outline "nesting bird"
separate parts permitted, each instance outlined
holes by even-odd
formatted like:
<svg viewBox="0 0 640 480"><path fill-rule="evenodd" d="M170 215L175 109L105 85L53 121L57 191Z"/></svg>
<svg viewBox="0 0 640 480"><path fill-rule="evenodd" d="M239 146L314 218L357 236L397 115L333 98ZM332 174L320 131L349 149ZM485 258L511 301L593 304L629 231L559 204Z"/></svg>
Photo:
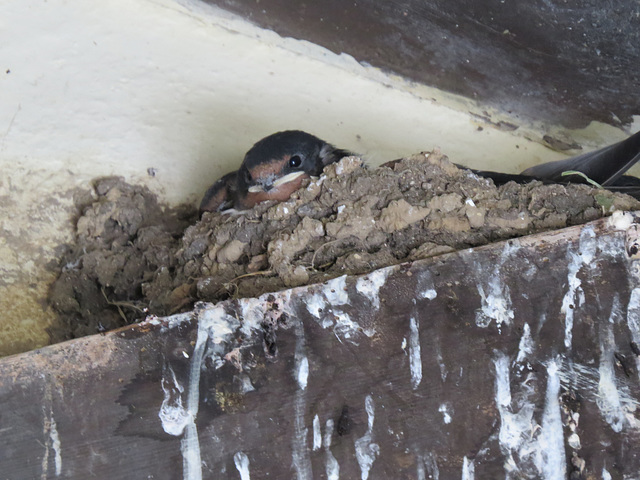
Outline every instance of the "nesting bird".
<svg viewBox="0 0 640 480"><path fill-rule="evenodd" d="M353 153L340 149L304 131L293 130L275 133L260 140L247 152L239 169L224 176L214 183L206 192L200 206L201 211L223 211L229 209L246 210L261 202L269 200L282 201L287 200L291 194L300 188L305 179L320 175L324 167ZM640 131L625 140L598 150L562 160L545 163L527 169L518 175L474 170L477 174L492 179L497 185L512 181L520 183L538 180L548 183L584 183L589 179L608 189L640 197L640 179L623 174L640 159ZM564 176L565 172L579 172L583 175Z"/></svg>

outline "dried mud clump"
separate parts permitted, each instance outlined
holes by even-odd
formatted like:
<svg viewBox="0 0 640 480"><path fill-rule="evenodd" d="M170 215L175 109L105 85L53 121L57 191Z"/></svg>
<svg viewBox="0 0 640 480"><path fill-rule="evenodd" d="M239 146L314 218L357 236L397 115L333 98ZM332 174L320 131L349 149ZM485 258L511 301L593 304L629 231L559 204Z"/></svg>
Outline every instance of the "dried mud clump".
<svg viewBox="0 0 640 480"><path fill-rule="evenodd" d="M322 177L295 193L289 201L277 204L266 202L239 214L205 213L201 219L182 231L189 216L159 206L154 195L142 187L130 186L118 179L105 179L96 185L97 200L84 211L77 224L77 243L65 259L63 271L51 291L51 302L61 314L60 328L51 329L55 340L74 337L120 326L144 317L148 313L164 315L186 310L199 300L214 302L232 297L254 296L270 291L322 281L345 274L359 274L390 265L524 235L588 222L618 210L639 210L640 203L633 198L582 185L507 184L497 188L492 181L455 166L438 152L417 155L376 169L363 168L361 159L350 156L326 168Z"/></svg>
<svg viewBox="0 0 640 480"><path fill-rule="evenodd" d="M55 342L117 328L131 322L135 318L143 318L153 307L144 297L141 286L166 272L172 271L179 265L175 253L184 229L197 218L193 208L167 209L158 204L156 196L145 187L128 185L121 177L110 177L97 180L94 186L93 199L84 209L76 224L76 243L68 248L61 262L61 274L49 291L49 301L59 314L58 324L50 328L51 339Z"/></svg>

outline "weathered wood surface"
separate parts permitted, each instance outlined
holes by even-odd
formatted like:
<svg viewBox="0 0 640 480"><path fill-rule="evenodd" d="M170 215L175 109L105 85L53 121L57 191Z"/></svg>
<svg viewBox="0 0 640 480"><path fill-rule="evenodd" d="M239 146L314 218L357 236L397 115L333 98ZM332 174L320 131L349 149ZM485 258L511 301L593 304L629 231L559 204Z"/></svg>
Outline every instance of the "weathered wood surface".
<svg viewBox="0 0 640 480"><path fill-rule="evenodd" d="M343 277L330 282L250 299L200 306L190 314L149 321L115 332L62 344L0 360L0 478L210 479L355 479L638 478L640 470L639 369L636 344L640 344L640 276L636 260L630 259L624 247L631 214L622 217L380 270L363 277Z"/></svg>

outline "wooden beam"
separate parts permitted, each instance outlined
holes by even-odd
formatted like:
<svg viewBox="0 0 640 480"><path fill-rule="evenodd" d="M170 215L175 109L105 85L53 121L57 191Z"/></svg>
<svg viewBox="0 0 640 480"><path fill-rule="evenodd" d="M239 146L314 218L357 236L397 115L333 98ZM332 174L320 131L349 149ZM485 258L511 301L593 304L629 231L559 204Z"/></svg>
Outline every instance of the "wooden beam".
<svg viewBox="0 0 640 480"><path fill-rule="evenodd" d="M343 277L321 284L251 298L197 306L192 313L153 319L107 334L88 337L0 360L0 478L132 479L267 478L329 479L524 478L620 478L640 472L640 458L635 454L640 430L637 410L639 398L640 276L637 261L627 254L625 242L633 243L634 215L626 214L563 230L531 236L379 270L362 277Z"/></svg>

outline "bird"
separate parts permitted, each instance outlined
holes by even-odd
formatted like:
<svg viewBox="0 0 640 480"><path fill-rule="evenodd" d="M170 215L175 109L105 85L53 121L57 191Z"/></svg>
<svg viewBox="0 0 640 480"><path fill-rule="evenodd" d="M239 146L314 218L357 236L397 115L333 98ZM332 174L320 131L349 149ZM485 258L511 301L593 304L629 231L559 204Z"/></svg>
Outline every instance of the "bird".
<svg viewBox="0 0 640 480"><path fill-rule="evenodd" d="M247 152L238 170L225 175L213 184L206 192L200 204L201 213L206 211L247 210L259 203L268 200L283 201L289 198L293 192L299 189L305 179L319 176L326 166L352 154L346 150L338 148L311 134L298 130L288 130L275 133L260 140Z"/></svg>
<svg viewBox="0 0 640 480"><path fill-rule="evenodd" d="M298 130L289 130L272 134L260 140L247 152L239 169L223 176L207 190L200 205L200 212L222 212L231 209L240 211L249 209L261 202L269 200L282 201L287 200L293 192L299 189L305 179L319 176L326 166L354 153L338 148L311 134ZM598 150L561 160L543 163L529 168L518 174L470 169L477 175L492 179L497 186L512 181L523 184L536 180L548 184L595 183L609 190L630 194L640 200L640 178L624 175L627 170L640 160L640 131L626 139ZM387 167L399 160L382 164Z"/></svg>

